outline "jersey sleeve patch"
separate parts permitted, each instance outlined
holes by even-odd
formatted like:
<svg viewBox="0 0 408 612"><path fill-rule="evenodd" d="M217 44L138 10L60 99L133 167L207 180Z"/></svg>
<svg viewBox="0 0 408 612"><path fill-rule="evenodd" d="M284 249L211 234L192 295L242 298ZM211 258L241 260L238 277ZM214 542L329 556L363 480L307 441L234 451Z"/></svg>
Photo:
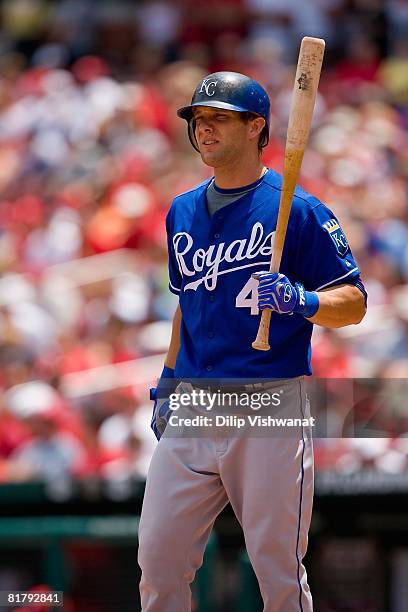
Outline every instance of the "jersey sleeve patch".
<svg viewBox="0 0 408 612"><path fill-rule="evenodd" d="M319 290L339 281L348 282L354 277L359 275L359 271L346 237L339 222L333 212L320 202L319 205L312 208L308 213L300 228L292 227L292 235L295 231L296 239L296 248L292 272L297 281L302 282L307 290Z"/></svg>
<svg viewBox="0 0 408 612"><path fill-rule="evenodd" d="M328 232L337 251L340 256L343 257L345 256L349 248L348 242L346 237L341 228L337 220L333 218L322 224L322 227Z"/></svg>

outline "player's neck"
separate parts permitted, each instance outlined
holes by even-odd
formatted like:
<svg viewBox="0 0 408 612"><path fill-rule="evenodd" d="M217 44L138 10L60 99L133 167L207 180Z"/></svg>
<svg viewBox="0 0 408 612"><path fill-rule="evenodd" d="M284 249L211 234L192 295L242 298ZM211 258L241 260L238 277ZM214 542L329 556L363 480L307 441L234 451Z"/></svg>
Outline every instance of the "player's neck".
<svg viewBox="0 0 408 612"><path fill-rule="evenodd" d="M237 189L253 183L262 177L265 171L265 167L259 158L256 163L244 165L240 164L235 167L231 166L214 168L215 185L221 189Z"/></svg>

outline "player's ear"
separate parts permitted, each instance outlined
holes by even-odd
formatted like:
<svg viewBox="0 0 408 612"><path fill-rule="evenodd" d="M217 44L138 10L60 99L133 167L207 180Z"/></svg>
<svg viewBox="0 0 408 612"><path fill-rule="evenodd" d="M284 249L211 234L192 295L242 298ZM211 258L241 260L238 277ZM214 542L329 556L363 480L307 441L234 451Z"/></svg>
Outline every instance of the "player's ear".
<svg viewBox="0 0 408 612"><path fill-rule="evenodd" d="M249 136L250 140L257 139L260 135L262 131L266 124L265 118L261 117L255 117L249 121Z"/></svg>

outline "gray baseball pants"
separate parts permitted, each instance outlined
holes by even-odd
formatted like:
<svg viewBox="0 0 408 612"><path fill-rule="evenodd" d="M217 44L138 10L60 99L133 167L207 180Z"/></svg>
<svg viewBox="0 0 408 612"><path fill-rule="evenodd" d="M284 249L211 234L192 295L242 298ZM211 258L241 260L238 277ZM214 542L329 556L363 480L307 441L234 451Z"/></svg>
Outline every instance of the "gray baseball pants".
<svg viewBox="0 0 408 612"><path fill-rule="evenodd" d="M312 600L302 560L306 552L313 500L313 452L310 431L307 427L298 427L289 434L257 437L216 436L198 437L162 437L154 452L149 470L139 530L139 561L142 571L140 589L143 612L191 612L191 584L197 570L201 565L206 544L216 518L229 501L242 527L249 556L258 580L266 612L312 612ZM284 381L288 415L301 417L309 416L308 404L303 378Z"/></svg>

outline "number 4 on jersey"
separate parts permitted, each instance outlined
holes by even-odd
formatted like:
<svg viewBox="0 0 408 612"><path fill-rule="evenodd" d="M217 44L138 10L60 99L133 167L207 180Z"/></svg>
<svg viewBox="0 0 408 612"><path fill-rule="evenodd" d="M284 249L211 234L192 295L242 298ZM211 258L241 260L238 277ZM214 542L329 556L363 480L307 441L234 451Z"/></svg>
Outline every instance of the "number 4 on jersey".
<svg viewBox="0 0 408 612"><path fill-rule="evenodd" d="M240 308L251 308L251 315L255 315L259 314L258 305L257 307L258 297L258 293L257 289L258 285L258 281L254 278L250 277L236 297L235 307Z"/></svg>

